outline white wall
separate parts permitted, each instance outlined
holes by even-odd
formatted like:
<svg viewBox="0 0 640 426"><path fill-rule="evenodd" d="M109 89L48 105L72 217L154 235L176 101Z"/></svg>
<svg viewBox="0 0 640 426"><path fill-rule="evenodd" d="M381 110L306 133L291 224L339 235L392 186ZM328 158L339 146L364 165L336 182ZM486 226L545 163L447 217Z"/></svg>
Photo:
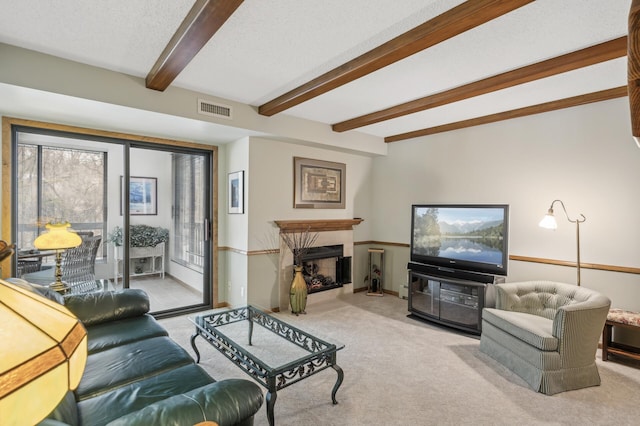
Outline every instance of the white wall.
<svg viewBox="0 0 640 426"><path fill-rule="evenodd" d="M249 217L247 213L247 201L250 188L247 184L250 176L249 163L249 138L243 138L232 143L225 145L224 160L224 167L219 172L220 185L219 194L219 205L218 207L220 216L225 216L225 225L220 234L220 238L219 245L233 247L233 248L246 251L248 242L247 232ZM244 171L244 201L245 213L241 214L228 214L228 174L233 173L238 171Z"/></svg>
<svg viewBox="0 0 640 426"><path fill-rule="evenodd" d="M575 226L567 222L561 209L556 209L559 227L555 233L536 226L555 198L563 199L572 219L583 213L587 220L581 226L581 262L633 267L640 268L640 222L637 218L640 207L637 185L640 180L640 151L631 139L627 97L615 100L481 126L390 144L387 156L374 158L373 187L382 197L372 196L373 240L409 244L410 205L414 203L505 203L510 205L510 254L575 261L576 251ZM599 290L611 298L615 306L640 311L640 275L582 270L582 285ZM575 283L575 268L510 261L508 281L544 278ZM392 278L395 290L406 278L404 271L397 271ZM407 249L390 249L399 256L408 256Z"/></svg>
<svg viewBox="0 0 640 426"><path fill-rule="evenodd" d="M238 306L247 304L247 274L248 276L246 253L248 245L248 226L249 216L247 212L247 204L248 194L250 189L248 183L250 175L249 170L249 138L244 138L226 145L221 157L223 161L218 174L220 181L218 203L220 237L218 245L232 249L219 253L219 264L223 271L223 275L219 277L219 286L218 293L220 301L226 301L232 306ZM228 214L228 174L238 171L244 171L244 202L245 214Z"/></svg>
<svg viewBox="0 0 640 426"><path fill-rule="evenodd" d="M370 212L371 200L370 191L372 158L367 156L259 138L251 138L250 155L250 166L251 170L248 206L249 212L249 250L256 250L275 247L265 247L265 239L271 234L278 231L272 223L276 220L319 219L341 219L359 217L366 219L363 223L355 227L355 231L361 235L366 235L371 222ZM293 209L294 156L346 164L346 202L345 209Z"/></svg>
<svg viewBox="0 0 640 426"><path fill-rule="evenodd" d="M276 220L317 219L343 219L357 217L364 217L364 222L354 228L354 234L366 239L372 218L370 213L371 199L371 168L373 160L368 156L259 138L250 138L249 161L250 174L245 177L248 188L248 200L246 206L248 218L248 251L257 251L278 248L278 228L272 223ZM293 209L293 178L294 173L293 160L295 156L346 164L346 209ZM277 257L265 254L249 256L248 302L253 304L269 308L278 307L278 278Z"/></svg>

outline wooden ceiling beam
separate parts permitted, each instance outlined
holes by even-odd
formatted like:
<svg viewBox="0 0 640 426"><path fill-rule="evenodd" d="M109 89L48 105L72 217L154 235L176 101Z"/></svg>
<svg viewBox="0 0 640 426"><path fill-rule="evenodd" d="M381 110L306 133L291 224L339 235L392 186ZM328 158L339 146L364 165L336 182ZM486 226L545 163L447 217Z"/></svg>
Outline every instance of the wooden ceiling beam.
<svg viewBox="0 0 640 426"><path fill-rule="evenodd" d="M569 71L625 56L627 52L627 37L626 36L523 67L448 90L348 120L332 125L332 129L337 132L342 132L403 116L489 93Z"/></svg>
<svg viewBox="0 0 640 426"><path fill-rule="evenodd" d="M159 57L146 78L146 87L153 90L164 91L210 39L222 26L240 5L244 0L196 0L193 6Z"/></svg>
<svg viewBox="0 0 640 426"><path fill-rule="evenodd" d="M485 23L532 2L534 0L469 0L455 7L409 31L346 63L282 95L260 106L258 111L262 115L271 116L311 99L414 54Z"/></svg>
<svg viewBox="0 0 640 426"><path fill-rule="evenodd" d="M386 137L384 141L388 143L420 137L490 123L542 113L576 106L608 100L617 98L627 96L627 85L605 90L549 102L522 108L456 122Z"/></svg>

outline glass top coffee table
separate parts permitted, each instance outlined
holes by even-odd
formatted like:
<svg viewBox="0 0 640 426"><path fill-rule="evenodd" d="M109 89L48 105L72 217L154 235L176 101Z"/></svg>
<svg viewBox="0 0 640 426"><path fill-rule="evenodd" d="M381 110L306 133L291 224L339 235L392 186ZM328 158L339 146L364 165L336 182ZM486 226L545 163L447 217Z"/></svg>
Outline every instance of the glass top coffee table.
<svg viewBox="0 0 640 426"><path fill-rule="evenodd" d="M199 315L190 319L195 325L195 332L191 338L191 344L197 356L196 362L200 362L200 354L194 342L198 336L202 337L226 357L267 389L266 402L269 425L274 426L274 407L277 396L277 391L302 380L330 367L336 371L338 376L331 394L333 404L337 404L336 393L344 378L343 370L336 364L336 352L345 346L341 344L328 342L290 325L252 306ZM254 329L254 323L262 326Z"/></svg>

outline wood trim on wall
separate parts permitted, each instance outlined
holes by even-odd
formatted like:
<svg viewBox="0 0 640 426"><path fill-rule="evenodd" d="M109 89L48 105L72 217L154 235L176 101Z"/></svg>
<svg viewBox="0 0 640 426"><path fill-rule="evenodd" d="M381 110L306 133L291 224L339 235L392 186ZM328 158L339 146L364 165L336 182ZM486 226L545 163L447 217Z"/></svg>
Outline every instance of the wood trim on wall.
<svg viewBox="0 0 640 426"><path fill-rule="evenodd" d="M277 249L273 248L275 249L256 250L252 250L247 252L247 255L250 256L260 255L279 254L281 249Z"/></svg>
<svg viewBox="0 0 640 426"><path fill-rule="evenodd" d="M218 247L219 251L225 251L237 254L248 256L266 255L271 254L279 254L281 250L277 249L273 249L253 250L248 251L226 246Z"/></svg>
<svg viewBox="0 0 640 426"><path fill-rule="evenodd" d="M604 271L635 274L640 274L640 268L590 263L581 262L579 266L583 269L601 270ZM515 261L519 261L536 263L563 266L576 267L576 262L541 258L516 255L510 255L508 259Z"/></svg>
<svg viewBox="0 0 640 426"><path fill-rule="evenodd" d="M101 130L9 117L4 116L2 120L2 220L1 228L2 238L8 241L13 241L11 224L12 220L12 211L11 206L12 192L11 183L12 169L11 132L12 126L21 126L72 133L90 136L94 136L131 141L142 142L158 145L195 148L212 152L214 173L218 171L218 147L213 145L207 145L191 142ZM215 179L211 189L213 206L212 233L213 243L211 262L212 268L211 281L212 299L213 306L218 306L218 259L218 182L217 175L213 174ZM10 257L1 263L3 279L8 277L11 271L10 264Z"/></svg>
<svg viewBox="0 0 640 426"><path fill-rule="evenodd" d="M219 251L226 251L242 255L246 255L249 253L245 250L237 249L232 247L226 246L217 247Z"/></svg>
<svg viewBox="0 0 640 426"><path fill-rule="evenodd" d="M409 248L410 246L409 244L405 243L386 242L371 240L367 241L364 241L354 242L354 245L382 245L389 246L402 247Z"/></svg>
<svg viewBox="0 0 640 426"><path fill-rule="evenodd" d="M561 266L576 267L576 262L526 256L516 255L510 255L509 260ZM635 274L640 274L640 268L591 263L585 263L581 262L580 266L584 269L600 270L604 271ZM370 241L362 241L354 242L354 246L361 245L375 245L392 246L410 248L410 244L369 240Z"/></svg>

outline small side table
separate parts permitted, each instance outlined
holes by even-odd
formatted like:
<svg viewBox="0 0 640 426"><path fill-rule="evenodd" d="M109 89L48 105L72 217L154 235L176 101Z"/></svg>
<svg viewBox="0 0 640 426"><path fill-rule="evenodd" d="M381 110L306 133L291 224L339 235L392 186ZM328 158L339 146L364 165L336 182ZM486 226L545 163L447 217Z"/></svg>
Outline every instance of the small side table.
<svg viewBox="0 0 640 426"><path fill-rule="evenodd" d="M640 333L640 313L613 308L609 312L604 326L602 340L602 360L607 362L610 354L624 357L632 359L636 361L640 361L640 348L629 346L613 341L613 327L625 328L631 332Z"/></svg>
<svg viewBox="0 0 640 426"><path fill-rule="evenodd" d="M369 248L368 251L369 258L368 262L369 270L367 295L374 296L383 296L384 270L384 249L378 248Z"/></svg>

